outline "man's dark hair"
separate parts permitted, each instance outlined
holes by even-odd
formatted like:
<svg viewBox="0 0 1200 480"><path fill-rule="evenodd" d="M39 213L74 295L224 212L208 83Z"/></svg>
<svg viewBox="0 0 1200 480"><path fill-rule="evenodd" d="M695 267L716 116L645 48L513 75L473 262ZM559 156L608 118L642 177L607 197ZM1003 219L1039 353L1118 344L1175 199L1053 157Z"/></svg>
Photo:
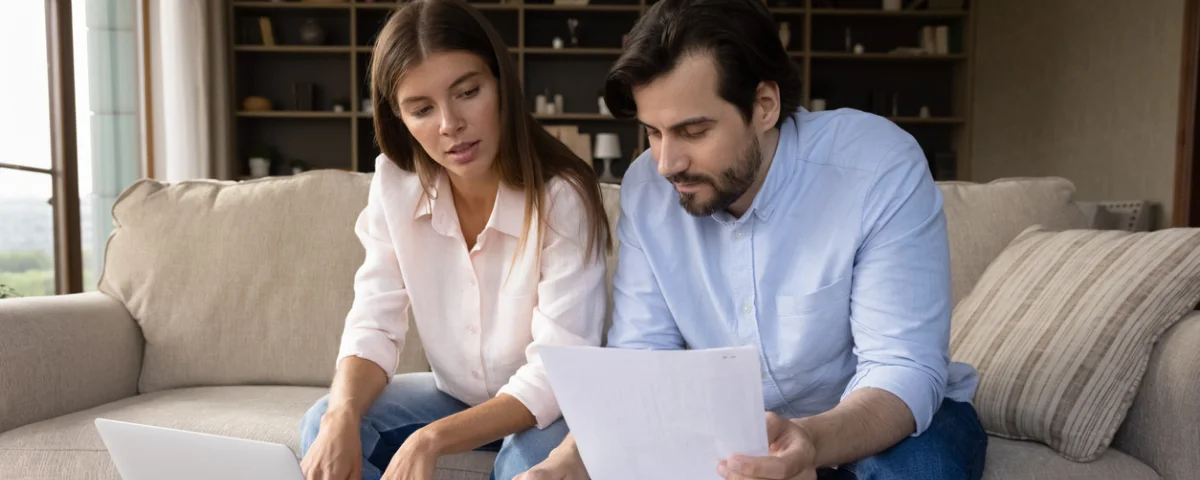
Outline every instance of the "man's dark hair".
<svg viewBox="0 0 1200 480"><path fill-rule="evenodd" d="M606 79L605 102L615 117L628 118L636 116L636 105L632 96L633 87L644 85L673 69L682 57L695 53L711 53L718 70L718 95L738 108L746 122L751 118L757 85L763 81L772 81L779 85L781 106L776 128L800 107L801 79L798 67L789 57L778 36L775 22L766 6L760 0L662 0L653 5L633 28L624 52L614 64Z"/></svg>

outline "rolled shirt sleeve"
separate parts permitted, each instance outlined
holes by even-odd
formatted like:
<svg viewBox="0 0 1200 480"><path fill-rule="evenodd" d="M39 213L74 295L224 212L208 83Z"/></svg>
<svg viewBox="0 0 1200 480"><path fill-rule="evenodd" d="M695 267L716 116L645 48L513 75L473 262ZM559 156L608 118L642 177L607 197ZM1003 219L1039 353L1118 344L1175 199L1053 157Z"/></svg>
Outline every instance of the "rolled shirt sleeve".
<svg viewBox="0 0 1200 480"><path fill-rule="evenodd" d="M357 356L376 363L383 369L389 382L397 367L399 353L404 346L405 336L409 327L407 312L409 300L383 208L383 185L393 166L381 156L370 185L367 205L357 218L354 230L365 251L365 257L354 278L354 299L344 325L337 361L349 356Z"/></svg>
<svg viewBox="0 0 1200 480"><path fill-rule="evenodd" d="M585 257L588 245L591 215L575 188L565 181L551 183L546 210L547 221L540 256L540 278L537 284L537 303L533 311L531 328L533 340L525 349L526 362L499 391L520 400L535 417L538 429L544 429L561 417L561 411L551 388L538 348L543 345L563 345L596 346L600 344L606 308L606 267L602 245L595 246L590 257Z"/></svg>
<svg viewBox="0 0 1200 480"><path fill-rule="evenodd" d="M878 388L896 395L909 407L916 424L915 436L925 431L942 402L947 383L951 302L948 240L940 190L933 181L922 152L915 142L904 142L890 151L878 168L863 207L863 242L856 253L851 296L851 332L858 361L854 375L843 393L843 398L859 388Z"/></svg>

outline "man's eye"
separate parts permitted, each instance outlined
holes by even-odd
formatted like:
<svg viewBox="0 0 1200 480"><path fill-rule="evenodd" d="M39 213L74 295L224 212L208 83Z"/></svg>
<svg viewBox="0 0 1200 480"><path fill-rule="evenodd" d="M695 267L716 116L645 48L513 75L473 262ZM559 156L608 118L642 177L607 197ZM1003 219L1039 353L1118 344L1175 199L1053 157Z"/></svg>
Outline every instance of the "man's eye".
<svg viewBox="0 0 1200 480"><path fill-rule="evenodd" d="M660 136L660 132L656 130L647 130L647 136L656 138Z"/></svg>
<svg viewBox="0 0 1200 480"><path fill-rule="evenodd" d="M684 130L684 138L694 139L701 138L707 133L708 129L706 127L705 129L691 130Z"/></svg>

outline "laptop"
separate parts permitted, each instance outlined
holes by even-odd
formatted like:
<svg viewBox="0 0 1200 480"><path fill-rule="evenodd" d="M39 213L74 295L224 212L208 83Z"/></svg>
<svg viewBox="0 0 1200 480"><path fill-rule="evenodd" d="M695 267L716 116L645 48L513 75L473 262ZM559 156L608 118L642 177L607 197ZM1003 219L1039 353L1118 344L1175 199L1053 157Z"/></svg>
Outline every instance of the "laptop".
<svg viewBox="0 0 1200 480"><path fill-rule="evenodd" d="M95 419L96 427L121 477L125 480L156 480L169 478L176 480L303 480L299 461L289 447L279 444L199 433L105 419Z"/></svg>

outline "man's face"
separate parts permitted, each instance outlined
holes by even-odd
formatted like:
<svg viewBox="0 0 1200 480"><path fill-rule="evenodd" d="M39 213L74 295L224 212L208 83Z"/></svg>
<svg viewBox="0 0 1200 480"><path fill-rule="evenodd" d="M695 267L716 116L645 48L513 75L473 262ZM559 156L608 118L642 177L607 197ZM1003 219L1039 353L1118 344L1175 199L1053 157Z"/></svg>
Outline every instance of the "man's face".
<svg viewBox="0 0 1200 480"><path fill-rule="evenodd" d="M727 208L744 195L756 179L762 160L757 130L752 122L747 122L734 105L721 98L718 93L719 78L716 63L709 54L697 54L682 57L674 69L645 85L633 88L632 93L637 109L638 120L646 127L652 155L658 163L658 172L675 185L681 206L692 216L706 216Z"/></svg>

